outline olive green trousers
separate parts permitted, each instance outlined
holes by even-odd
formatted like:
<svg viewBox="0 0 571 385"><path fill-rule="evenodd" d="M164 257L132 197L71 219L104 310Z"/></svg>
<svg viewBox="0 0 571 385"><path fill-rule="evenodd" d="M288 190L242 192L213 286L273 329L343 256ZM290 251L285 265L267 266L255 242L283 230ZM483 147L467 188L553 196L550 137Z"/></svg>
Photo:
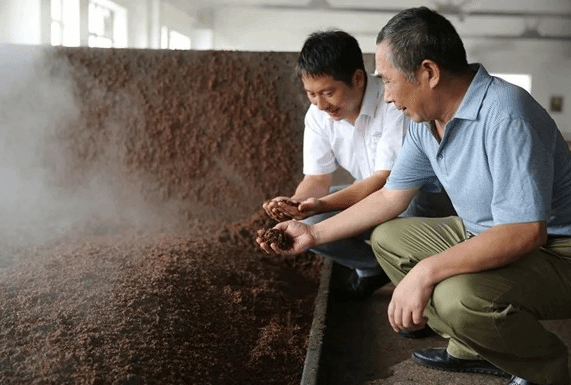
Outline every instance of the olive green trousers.
<svg viewBox="0 0 571 385"><path fill-rule="evenodd" d="M451 277L437 284L424 314L428 319L429 326L442 336L449 339L447 350L454 357L466 359L485 359L507 372L538 384L569 385L568 352L566 346L559 337L545 329L541 321L571 318L571 238L550 238L546 246L538 249L513 264L497 269ZM396 286L419 261L465 241L469 236L460 217L434 218L414 218L398 218L380 225L373 232L371 238L372 247L379 263Z"/></svg>

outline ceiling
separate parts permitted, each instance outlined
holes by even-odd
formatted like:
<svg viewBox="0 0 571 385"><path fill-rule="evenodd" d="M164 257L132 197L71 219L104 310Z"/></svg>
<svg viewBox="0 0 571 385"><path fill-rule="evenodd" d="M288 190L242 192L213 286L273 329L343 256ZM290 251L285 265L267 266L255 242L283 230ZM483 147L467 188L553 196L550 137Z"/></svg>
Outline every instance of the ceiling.
<svg viewBox="0 0 571 385"><path fill-rule="evenodd" d="M206 3L199 0L165 0L190 15L207 12L215 18L218 10L229 8L252 9L258 16L260 11L271 13L287 12L312 13L325 19L340 14L349 16L378 14L384 17L389 17L406 8L424 5L441 13L451 20L463 38L514 39L527 39L571 42L571 0L427 0L423 1L411 0L388 1L384 0L210 0ZM373 34L379 31L359 31L363 34Z"/></svg>

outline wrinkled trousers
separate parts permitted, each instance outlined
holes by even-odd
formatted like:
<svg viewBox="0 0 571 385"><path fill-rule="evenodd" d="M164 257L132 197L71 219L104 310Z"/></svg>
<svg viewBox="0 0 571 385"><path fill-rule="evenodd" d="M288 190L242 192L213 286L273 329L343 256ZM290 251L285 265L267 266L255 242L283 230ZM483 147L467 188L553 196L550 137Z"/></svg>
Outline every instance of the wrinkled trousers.
<svg viewBox="0 0 571 385"><path fill-rule="evenodd" d="M431 328L449 340L447 350L454 357L468 359L485 359L507 372L538 384L569 385L568 349L559 337L545 328L541 321L571 318L571 238L550 238L545 247L537 249L513 264L500 268L477 273L457 275L442 281L435 286L432 297L424 313ZM371 236L371 244L378 262L395 285L420 261L466 240L469 236L460 217L443 218L398 218L377 226Z"/></svg>

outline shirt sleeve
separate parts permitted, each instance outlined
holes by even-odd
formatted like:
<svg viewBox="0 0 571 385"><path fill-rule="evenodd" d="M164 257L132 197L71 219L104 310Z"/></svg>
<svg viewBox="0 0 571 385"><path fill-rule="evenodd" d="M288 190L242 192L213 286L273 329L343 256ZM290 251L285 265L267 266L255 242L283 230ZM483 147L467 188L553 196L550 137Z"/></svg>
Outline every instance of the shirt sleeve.
<svg viewBox="0 0 571 385"><path fill-rule="evenodd" d="M304 139L303 146L303 173L306 175L324 175L332 173L338 168L338 165L329 139L327 135L326 127L316 116L313 104L308 110L305 117Z"/></svg>
<svg viewBox="0 0 571 385"><path fill-rule="evenodd" d="M388 189L401 190L412 188L419 188L425 185L432 185L436 184L438 180L433 170L431 163L422 148L420 137L424 128L419 125L411 125L408 130L403 146L387 181L386 186Z"/></svg>
<svg viewBox="0 0 571 385"><path fill-rule="evenodd" d="M382 128L381 135L377 143L375 163L374 171L385 170L392 170L392 169L401 150L410 121L392 104L385 104L381 107L383 112L382 123Z"/></svg>
<svg viewBox="0 0 571 385"><path fill-rule="evenodd" d="M551 214L551 207L554 166L551 150L529 123L520 119L510 119L497 125L497 129L490 131L486 138L486 145L493 184L492 201L491 206L494 224L516 223L540 221L548 221Z"/></svg>

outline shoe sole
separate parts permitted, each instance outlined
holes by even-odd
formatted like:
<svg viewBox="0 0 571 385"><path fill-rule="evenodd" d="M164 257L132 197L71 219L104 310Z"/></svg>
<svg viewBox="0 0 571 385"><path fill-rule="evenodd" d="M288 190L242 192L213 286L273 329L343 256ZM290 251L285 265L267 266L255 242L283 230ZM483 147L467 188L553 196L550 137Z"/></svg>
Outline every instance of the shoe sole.
<svg viewBox="0 0 571 385"><path fill-rule="evenodd" d="M436 332L435 332L427 326L423 329L422 329L415 331L400 331L398 334L402 337L412 339L420 339L435 335L436 335Z"/></svg>
<svg viewBox="0 0 571 385"><path fill-rule="evenodd" d="M510 374L505 372L500 369L473 368L457 369L453 369L442 367L432 366L417 360L413 357L413 361L418 364L424 367L437 370L450 372L454 372L471 373L492 375L500 377L510 377Z"/></svg>

